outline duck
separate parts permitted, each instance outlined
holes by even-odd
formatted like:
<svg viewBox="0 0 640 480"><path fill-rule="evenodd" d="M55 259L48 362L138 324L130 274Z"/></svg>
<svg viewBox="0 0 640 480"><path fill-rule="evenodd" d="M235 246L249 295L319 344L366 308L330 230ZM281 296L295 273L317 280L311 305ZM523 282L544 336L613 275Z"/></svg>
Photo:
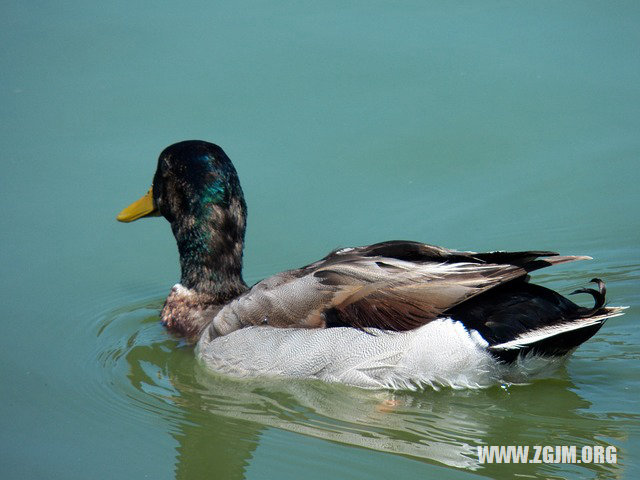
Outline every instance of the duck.
<svg viewBox="0 0 640 480"><path fill-rule="evenodd" d="M553 370L580 345L597 333L607 319L621 315L624 307L606 307L606 285L600 278L593 278L594 288L582 288L572 292L592 295L594 307L582 307L555 291L530 281L530 272L555 265L592 258L587 256L566 256L550 251L458 251L414 241L393 240L370 245L336 249L314 263L274 275L248 287L243 278L242 269L247 207L236 169L222 147L199 139L172 144L161 152L149 192L120 212L116 220L127 223L158 215L168 220L179 251L181 280L171 288L159 316L165 329L195 345L196 357L207 370L238 377L267 376L316 379L364 388L416 389L429 387L480 388L497 384L527 382Z"/></svg>

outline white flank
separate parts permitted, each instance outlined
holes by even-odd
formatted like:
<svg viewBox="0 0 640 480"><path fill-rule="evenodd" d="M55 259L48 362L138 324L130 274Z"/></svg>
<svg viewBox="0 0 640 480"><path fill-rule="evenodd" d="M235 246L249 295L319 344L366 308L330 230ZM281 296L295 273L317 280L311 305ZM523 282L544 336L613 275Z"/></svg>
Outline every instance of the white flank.
<svg viewBox="0 0 640 480"><path fill-rule="evenodd" d="M435 320L415 330L400 332L392 332L374 329L364 331L348 327L324 329L292 329L264 326L246 327L222 336L212 337L209 329L205 330L197 346L197 358L209 369L236 377L259 377L263 376L317 379L371 389L407 389L414 390L425 387L482 388L501 383L522 383L556 368L564 359L555 357L544 357L533 354L526 355L507 365L495 359L487 349L513 349L561 333L585 327L622 314L619 306L607 314L577 322L529 332L512 341L491 347L476 330L468 331L462 323L446 318Z"/></svg>
<svg viewBox="0 0 640 480"><path fill-rule="evenodd" d="M249 327L212 339L206 330L198 343L197 355L200 361L212 370L240 377L277 376L318 379L366 388L415 389L423 387L481 388L499 383L505 371L504 366L495 360L487 350L488 343L476 332L468 332L461 323L441 318L415 330L404 332L388 332L372 329L366 332L352 328L310 329L287 329L268 327Z"/></svg>

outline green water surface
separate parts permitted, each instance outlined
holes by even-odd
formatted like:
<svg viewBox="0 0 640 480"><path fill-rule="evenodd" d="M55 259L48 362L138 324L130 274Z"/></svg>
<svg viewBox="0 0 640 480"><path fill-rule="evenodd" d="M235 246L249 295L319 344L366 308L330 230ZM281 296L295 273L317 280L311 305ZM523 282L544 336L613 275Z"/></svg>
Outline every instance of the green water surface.
<svg viewBox="0 0 640 480"><path fill-rule="evenodd" d="M128 478L296 479L559 478L640 478L640 340L638 307L640 303L640 3L635 1L283 2L22 2L7 0L0 7L0 201L0 287L3 333L0 343L0 477L4 479L105 479ZM168 225L162 218L117 225L115 214L149 189L158 153L172 142L195 138L220 143L237 166L249 207L244 276L248 283L319 258L333 248L393 239L412 239L464 250L541 249L595 257L535 274L535 280L566 294L597 276L607 281L609 304L631 306L624 317L613 319L550 378L522 386L501 386L479 391L375 392L308 381L236 380L205 372L195 363L192 348L163 331L157 316L168 290L179 278L177 251ZM475 447L489 445L613 445L619 450L617 464L479 465Z"/></svg>

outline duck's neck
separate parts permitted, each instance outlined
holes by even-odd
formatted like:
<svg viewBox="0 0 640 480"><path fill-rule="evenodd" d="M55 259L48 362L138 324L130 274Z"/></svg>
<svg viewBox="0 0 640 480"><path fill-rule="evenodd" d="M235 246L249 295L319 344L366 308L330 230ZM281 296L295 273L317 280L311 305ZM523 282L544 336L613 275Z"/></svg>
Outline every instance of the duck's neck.
<svg viewBox="0 0 640 480"><path fill-rule="evenodd" d="M184 218L180 223L172 223L172 228L177 244L180 256L181 276L180 284L174 287L167 299L161 315L162 321L170 330L195 340L223 306L249 289L242 277L242 259L246 218L246 207L243 199L233 199L226 208L213 205L205 215Z"/></svg>
<svg viewBox="0 0 640 480"><path fill-rule="evenodd" d="M181 278L180 282L184 287L202 294L208 294L219 303L224 304L246 291L247 287L242 276L242 254L243 242L237 243L233 246L226 245L223 240L218 238L208 239L197 238L195 242L190 242L179 246L181 273ZM201 249L201 245L206 245L206 249Z"/></svg>
<svg viewBox="0 0 640 480"><path fill-rule="evenodd" d="M206 214L199 216L207 220L201 220L196 217L189 218L179 224L171 224L176 239L180 257L181 273L181 283L184 287L202 294L208 294L224 305L248 289L242 277L242 261L246 220L246 207L243 199L234 198L225 209L215 205L208 206Z"/></svg>

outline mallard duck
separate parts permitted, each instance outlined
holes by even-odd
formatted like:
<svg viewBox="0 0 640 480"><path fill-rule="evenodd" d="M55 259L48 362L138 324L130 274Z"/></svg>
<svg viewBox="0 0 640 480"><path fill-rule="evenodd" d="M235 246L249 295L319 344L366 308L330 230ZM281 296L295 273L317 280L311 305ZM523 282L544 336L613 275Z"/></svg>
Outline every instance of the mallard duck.
<svg viewBox="0 0 640 480"><path fill-rule="evenodd" d="M148 216L163 216L170 223L180 254L181 280L171 290L161 312L161 322L169 330L197 343L196 354L207 367L239 376L270 375L316 378L370 388L413 388L426 385L464 387L486 386L496 382L525 380L561 359L595 334L607 319L621 314L622 307L605 307L606 284L593 278L596 287L576 290L594 296L593 308L579 306L553 290L529 282L529 273L545 267L590 258L585 256L561 256L551 251L493 252L483 253L457 251L412 241L389 241L372 245L337 249L315 263L269 277L248 288L241 275L247 208L236 170L225 152L216 144L193 140L170 145L160 155L150 191L119 214L117 220L127 223Z"/></svg>

